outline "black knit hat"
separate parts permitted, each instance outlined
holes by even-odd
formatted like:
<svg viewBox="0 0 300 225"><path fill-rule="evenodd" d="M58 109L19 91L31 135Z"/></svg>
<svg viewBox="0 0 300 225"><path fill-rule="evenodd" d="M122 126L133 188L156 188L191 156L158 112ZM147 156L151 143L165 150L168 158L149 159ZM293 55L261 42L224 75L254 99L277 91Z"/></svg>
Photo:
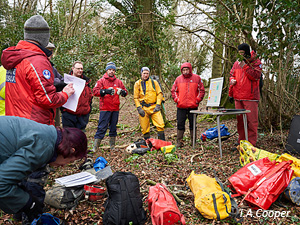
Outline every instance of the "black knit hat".
<svg viewBox="0 0 300 225"><path fill-rule="evenodd" d="M238 50L244 50L245 51L245 55L243 55L247 58L250 58L251 56L250 50L250 46L248 44L244 43L243 43L238 46Z"/></svg>
<svg viewBox="0 0 300 225"><path fill-rule="evenodd" d="M50 29L48 25L48 24L43 17L39 15L36 15L31 17L25 22L24 27L24 40L32 40L38 42L41 46L45 47L48 45L50 36Z"/></svg>

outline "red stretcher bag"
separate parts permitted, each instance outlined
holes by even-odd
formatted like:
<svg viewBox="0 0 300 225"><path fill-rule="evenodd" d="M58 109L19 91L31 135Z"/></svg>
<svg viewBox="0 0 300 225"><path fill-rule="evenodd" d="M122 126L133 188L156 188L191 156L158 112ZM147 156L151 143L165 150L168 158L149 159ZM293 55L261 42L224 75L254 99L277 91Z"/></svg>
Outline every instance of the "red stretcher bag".
<svg viewBox="0 0 300 225"><path fill-rule="evenodd" d="M158 150L162 147L168 146L173 144L172 143L172 142L162 140L158 139L156 139L150 138L146 140L147 145L148 143L149 149L150 147L152 152L154 150Z"/></svg>
<svg viewBox="0 0 300 225"><path fill-rule="evenodd" d="M291 169L290 165L292 162L291 160L279 163L274 161L275 162L270 162L269 158L264 158L248 164L234 174L228 179L231 184L230 188L232 188L236 191L238 195L245 195L242 201L243 202L244 200L254 209L262 208L261 209L267 210L271 205L275 201L288 185L292 177L294 171Z"/></svg>
<svg viewBox="0 0 300 225"><path fill-rule="evenodd" d="M152 224L155 225L164 225L179 224L186 225L184 217L180 212L178 208L177 204L173 196L167 189L164 184L157 183L156 185L149 188L148 203L148 208L151 215Z"/></svg>

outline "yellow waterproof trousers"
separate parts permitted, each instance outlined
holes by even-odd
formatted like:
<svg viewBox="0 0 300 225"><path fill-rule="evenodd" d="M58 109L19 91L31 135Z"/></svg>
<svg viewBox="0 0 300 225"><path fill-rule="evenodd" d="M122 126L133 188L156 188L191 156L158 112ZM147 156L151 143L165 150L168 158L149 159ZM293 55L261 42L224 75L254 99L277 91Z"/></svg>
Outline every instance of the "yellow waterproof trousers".
<svg viewBox="0 0 300 225"><path fill-rule="evenodd" d="M153 124L157 129L157 131L164 131L164 123L162 115L160 111L153 113L153 111L156 105L154 104L153 106L147 107L143 106L142 108L145 112L145 116L143 117L142 118L139 114L139 120L141 125L142 131L143 134L151 132L150 131L150 117L152 120Z"/></svg>

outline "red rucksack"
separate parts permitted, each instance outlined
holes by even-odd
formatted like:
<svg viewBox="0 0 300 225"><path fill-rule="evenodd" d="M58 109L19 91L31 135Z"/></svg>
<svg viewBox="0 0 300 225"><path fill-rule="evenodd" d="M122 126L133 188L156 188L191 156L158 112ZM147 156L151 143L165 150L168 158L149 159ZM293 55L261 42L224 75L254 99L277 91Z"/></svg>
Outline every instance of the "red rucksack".
<svg viewBox="0 0 300 225"><path fill-rule="evenodd" d="M157 225L178 224L186 225L184 217L180 212L178 208L177 204L173 196L167 189L164 184L157 183L156 185L149 188L148 203L149 213L150 211L152 223L153 225Z"/></svg>

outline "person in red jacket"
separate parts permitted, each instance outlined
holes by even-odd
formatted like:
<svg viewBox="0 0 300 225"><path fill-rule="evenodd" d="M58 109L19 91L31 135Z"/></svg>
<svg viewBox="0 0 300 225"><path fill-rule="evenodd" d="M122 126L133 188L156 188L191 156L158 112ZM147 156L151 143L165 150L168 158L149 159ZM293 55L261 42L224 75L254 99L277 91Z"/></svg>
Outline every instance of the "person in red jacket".
<svg viewBox="0 0 300 225"><path fill-rule="evenodd" d="M70 74L86 81L85 86L78 100L78 103L77 108L75 112L65 108L62 109L62 124L64 128L67 127L73 127L78 128L84 131L89 121L89 115L90 115L92 99L93 95L89 84L90 80L90 79L83 74L83 63L80 61L75 61L73 64Z"/></svg>
<svg viewBox="0 0 300 225"><path fill-rule="evenodd" d="M115 142L117 134L117 128L116 126L118 122L119 112L119 107L120 103L119 96L125 97L128 93L128 92L124 85L122 81L116 78L115 74L116 70L116 65L112 62L108 62L106 68L106 72L101 79L98 80L93 90L93 95L100 98L99 108L100 110L99 121L97 131L94 137L94 146L93 151L96 151L100 145L101 142L104 137L109 125L110 148L113 150L115 146Z"/></svg>
<svg viewBox="0 0 300 225"><path fill-rule="evenodd" d="M27 118L43 124L54 125L55 109L63 105L67 101L68 97L74 93L73 84L69 84L60 92L56 92L56 89L54 85L54 76L52 67L48 57L53 53L44 47L46 47L49 41L50 35L50 29L47 23L41 15L35 15L28 19L24 25L24 40L19 41L17 46L7 48L2 52L1 61L4 67L7 71L6 76L6 115L11 116L17 116Z"/></svg>
<svg viewBox="0 0 300 225"><path fill-rule="evenodd" d="M199 104L203 99L205 92L204 86L201 79L199 75L192 73L192 66L190 62L186 62L181 65L181 75L177 77L173 85L171 90L173 99L177 105L177 147L183 147L183 137L185 130L185 122L188 117L189 121L189 126L191 138L191 143L193 139L193 114L189 112L192 110L197 110Z"/></svg>
<svg viewBox="0 0 300 225"><path fill-rule="evenodd" d="M235 100L235 109L244 109L252 111L247 114L248 140L254 146L256 146L257 139L258 117L258 104L260 97L259 83L262 71L262 65L261 61L257 57L255 51L250 52L250 45L244 43L238 46L239 53L243 58L243 60L235 62L230 72L230 80L229 97L231 101ZM239 140L245 140L245 135L242 115L237 115L237 128L239 136Z"/></svg>

